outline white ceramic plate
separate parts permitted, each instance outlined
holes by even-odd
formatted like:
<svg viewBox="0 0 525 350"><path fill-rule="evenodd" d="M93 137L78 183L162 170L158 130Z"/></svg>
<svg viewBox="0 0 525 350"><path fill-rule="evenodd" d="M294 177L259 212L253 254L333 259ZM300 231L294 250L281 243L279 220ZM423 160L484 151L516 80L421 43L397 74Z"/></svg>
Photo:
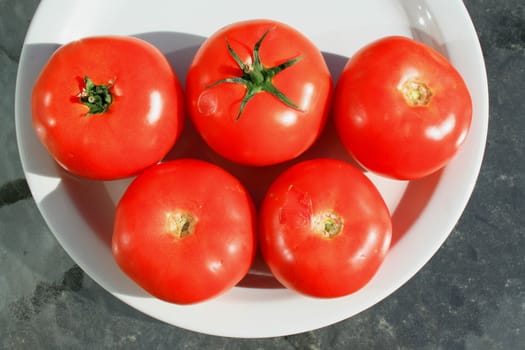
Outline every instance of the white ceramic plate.
<svg viewBox="0 0 525 350"><path fill-rule="evenodd" d="M250 7L239 1L192 0L183 2L155 0L143 1L112 0L70 1L44 0L39 7L28 31L19 66L16 95L16 126L19 149L24 170L36 203L47 223L59 242L80 267L109 292L138 310L173 325L208 334L236 337L264 337L285 335L316 329L350 317L382 300L406 282L430 259L447 237L460 217L475 185L484 152L488 121L488 98L486 74L479 41L462 1L388 0L360 1L345 0L303 1L266 0L263 7ZM322 300L305 297L275 285L263 266L256 264L244 283L214 300L191 306L171 305L151 297L140 289L119 270L111 255L110 242L113 214L117 202L129 181L99 182L81 180L68 175L57 167L37 140L31 126L30 97L33 82L50 55L59 45L84 36L107 34L135 35L149 41L158 46L167 56L182 79L193 55L204 38L222 26L237 21L252 18L270 18L290 24L304 33L324 52L335 79L347 58L363 45L379 37L396 34L413 37L433 46L448 57L463 75L470 89L474 103L474 117L471 131L465 144L456 158L442 171L423 180L409 183L386 180L369 174L384 196L393 214L394 230L394 243L383 266L373 280L359 292L343 298Z"/></svg>

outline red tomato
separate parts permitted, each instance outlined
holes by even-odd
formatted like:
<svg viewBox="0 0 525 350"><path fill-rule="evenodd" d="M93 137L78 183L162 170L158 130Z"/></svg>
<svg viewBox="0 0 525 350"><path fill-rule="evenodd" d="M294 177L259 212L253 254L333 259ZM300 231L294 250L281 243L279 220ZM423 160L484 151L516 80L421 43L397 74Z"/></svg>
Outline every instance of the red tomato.
<svg viewBox="0 0 525 350"><path fill-rule="evenodd" d="M410 180L423 177L437 171L450 161L464 142L470 128L472 116L472 100L466 85L459 73L446 58L430 47L411 39L400 37L387 37L365 46L348 61L338 81L334 101L334 117L340 138L347 149L361 165L370 170L388 177Z"/></svg>
<svg viewBox="0 0 525 350"><path fill-rule="evenodd" d="M38 137L57 162L70 172L83 177L108 180L130 176L162 159L173 146L182 130L184 114L184 99L181 85L170 64L160 51L152 45L138 38L110 36L85 38L64 45L53 54L35 82L32 97L33 124Z"/></svg>
<svg viewBox="0 0 525 350"><path fill-rule="evenodd" d="M247 274L255 254L255 213L251 198L238 180L223 169L210 163L191 159L183 159L166 162L148 168L131 183L119 203L116 212L112 244L113 255L121 269L141 287L154 296L166 301L181 304L201 302L224 292L233 287Z"/></svg>
<svg viewBox="0 0 525 350"><path fill-rule="evenodd" d="M296 164L282 173L269 188L260 210L260 245L262 254L274 276L285 286L307 295L318 297L338 297L352 293L360 289L373 277L383 261L391 241L391 219L389 211L382 197L374 185L364 174L348 163L338 160L325 158L308 160Z"/></svg>
<svg viewBox="0 0 525 350"><path fill-rule="evenodd" d="M294 158L304 152L319 136L327 118L333 86L330 73L322 55L313 43L296 30L284 24L266 20L253 20L231 24L223 28L207 39L198 50L189 69L186 80L186 93L189 113L198 131L211 148L224 157L236 162L249 165L266 165L279 163Z"/></svg>

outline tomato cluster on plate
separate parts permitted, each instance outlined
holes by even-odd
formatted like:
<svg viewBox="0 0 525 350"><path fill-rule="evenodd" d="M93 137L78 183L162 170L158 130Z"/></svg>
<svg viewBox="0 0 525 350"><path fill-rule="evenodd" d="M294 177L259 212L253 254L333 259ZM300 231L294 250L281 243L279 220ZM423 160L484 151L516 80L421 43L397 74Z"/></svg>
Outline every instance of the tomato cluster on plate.
<svg viewBox="0 0 525 350"><path fill-rule="evenodd" d="M363 172L367 170L394 179L411 180L427 176L447 165L467 138L472 116L472 103L467 86L453 65L434 49L410 38L391 36L374 41L350 57L335 85L322 53L306 36L286 24L267 20L250 20L227 25L208 38L198 49L189 68L184 88L168 60L156 47L138 38L119 36L89 37L65 44L53 54L35 82L32 97L32 116L35 133L55 160L72 175L98 180L112 180L135 176L116 207L111 251L122 271L153 296L166 301L181 304L197 303L215 297L239 283L250 270L258 249L271 272L285 287L313 297L340 297L358 291L371 280L383 262L390 245L392 228L390 212L379 191ZM167 153L176 148L188 115L203 141L219 156L236 164L260 169L294 160L275 177L260 202L256 205L245 184L218 164L191 158L166 160ZM360 166L324 156L298 160L318 140L330 117L347 152Z"/></svg>

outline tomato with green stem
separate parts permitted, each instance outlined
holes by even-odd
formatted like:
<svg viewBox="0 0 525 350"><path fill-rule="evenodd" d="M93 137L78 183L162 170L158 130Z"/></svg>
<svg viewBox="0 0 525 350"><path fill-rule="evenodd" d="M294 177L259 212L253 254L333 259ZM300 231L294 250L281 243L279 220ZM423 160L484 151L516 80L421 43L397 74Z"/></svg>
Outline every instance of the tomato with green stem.
<svg viewBox="0 0 525 350"><path fill-rule="evenodd" d="M190 159L179 159L161 163L145 170L130 185L117 205L112 242L112 251L116 261L124 273L150 294L160 299L177 304L189 304L201 302L217 296L227 291L239 282L248 272L254 259L256 246L255 226L256 218L253 202L245 188L234 176L212 163Z"/></svg>
<svg viewBox="0 0 525 350"><path fill-rule="evenodd" d="M134 37L113 36L86 37L70 42L58 48L48 61L35 81L32 93L32 121L37 136L55 160L68 171L78 176L101 180L110 180L131 176L162 159L176 143L184 124L184 100L181 83L163 53L150 43Z"/></svg>
<svg viewBox="0 0 525 350"><path fill-rule="evenodd" d="M284 171L270 186L262 203L259 215L259 239L262 255L274 276L284 285L289 288L310 296L326 298L338 297L354 293L366 285L376 273L384 260L390 246L392 227L390 212L380 193L371 181L359 170L348 163L338 160L326 158L316 158L298 163Z"/></svg>
<svg viewBox="0 0 525 350"><path fill-rule="evenodd" d="M186 80L186 94L189 114L199 133L210 147L222 156L237 163L256 166L274 164L295 158L311 146L321 133L327 118L333 89L331 76L323 56L317 47L299 31L285 24L268 20L251 20L231 24L221 29L208 38L198 50L189 68Z"/></svg>

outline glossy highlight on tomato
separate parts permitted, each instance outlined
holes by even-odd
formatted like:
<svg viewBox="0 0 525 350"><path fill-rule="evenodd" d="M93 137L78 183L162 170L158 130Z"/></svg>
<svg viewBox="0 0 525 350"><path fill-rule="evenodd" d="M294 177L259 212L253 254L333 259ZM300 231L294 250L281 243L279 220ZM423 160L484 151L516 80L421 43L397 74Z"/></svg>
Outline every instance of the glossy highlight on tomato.
<svg viewBox="0 0 525 350"><path fill-rule="evenodd" d="M138 176L127 189L117 206L112 241L112 251L115 259L122 270L142 288L159 299L178 304L191 304L201 302L222 294L238 283L247 273L255 256L256 244L256 217L254 205L245 188L234 176L217 166L204 161L189 159L178 159L150 167Z"/></svg>
<svg viewBox="0 0 525 350"><path fill-rule="evenodd" d="M188 112L200 135L213 150L225 158L241 164L258 166L274 164L295 158L311 146L321 133L328 115L333 87L331 76L323 56L317 47L299 31L285 24L268 20L250 20L231 24L219 30L207 39L198 50L189 68L186 80L186 89Z"/></svg>
<svg viewBox="0 0 525 350"><path fill-rule="evenodd" d="M261 205L259 216L259 239L262 255L274 276L285 286L309 296L326 298L339 297L353 293L364 287L376 273L388 252L392 233L392 226L390 213L381 195L371 181L359 170L348 163L338 160L326 158L319 158L301 162L287 169L272 183Z"/></svg>
<svg viewBox="0 0 525 350"><path fill-rule="evenodd" d="M388 177L405 180L417 179L432 174L446 165L457 153L466 140L472 120L472 100L467 86L460 74L444 56L429 46L409 38L394 36L380 39L365 46L349 59L338 80L334 99L333 114L339 136L346 148L359 163L367 169Z"/></svg>
<svg viewBox="0 0 525 350"><path fill-rule="evenodd" d="M174 145L182 131L185 115L182 87L168 60L155 46L138 38L121 36L99 36L84 38L65 44L57 49L42 70L34 85L32 93L32 122L38 138L58 163L69 172L82 177L100 180L110 180L131 176L162 159Z"/></svg>

